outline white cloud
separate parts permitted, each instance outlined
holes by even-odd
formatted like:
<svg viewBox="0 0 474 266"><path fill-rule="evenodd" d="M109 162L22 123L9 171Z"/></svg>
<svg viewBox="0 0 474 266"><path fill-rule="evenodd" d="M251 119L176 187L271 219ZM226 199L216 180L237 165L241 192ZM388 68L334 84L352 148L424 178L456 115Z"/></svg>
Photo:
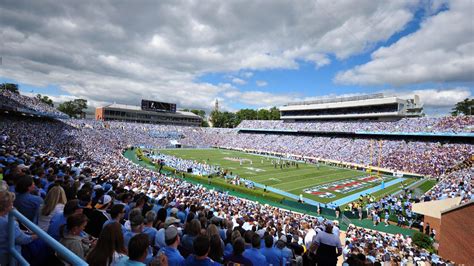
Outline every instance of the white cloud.
<svg viewBox="0 0 474 266"><path fill-rule="evenodd" d="M0 20L2 41L0 49L3 59L0 76L36 86L45 86L54 84L75 97L84 97L91 101L114 102L137 104L141 98L152 98L158 100L178 103L183 108L209 108L209 104L225 90L226 86L196 83L197 78L207 73L224 72L243 73L237 76L242 80L249 80L253 75L253 70L277 69L285 68L297 69L299 60L311 62L318 68L331 63L326 55L335 54L339 59L363 52L375 43L386 39L403 28L413 15L413 2L359 0L355 1L303 0L296 5L291 0L261 1L242 0L236 1L174 1L170 3L159 1L143 1L125 2L106 0L99 3L89 0L60 2L52 0L37 1L25 0L2 3ZM232 99L226 102L243 103L238 100Z"/></svg>
<svg viewBox="0 0 474 266"><path fill-rule="evenodd" d="M344 84L374 85L387 84L399 85L429 82L470 82L474 81L474 30L472 18L474 5L472 1L451 1L448 11L443 11L425 20L421 25L421 29L409 35L402 38L389 47L381 47L373 53L371 61L348 70L337 74L334 81ZM433 8L438 9L440 4Z"/></svg>
<svg viewBox="0 0 474 266"><path fill-rule="evenodd" d="M295 98L295 95L287 94L289 95L279 95L266 92L258 91L249 91L240 93L239 98L240 101L246 104L254 106L280 106L289 102L289 99Z"/></svg>
<svg viewBox="0 0 474 266"><path fill-rule="evenodd" d="M247 72L249 71L241 73L241 76L248 79L249 77L250 79L253 75L253 73L251 72Z"/></svg>
<svg viewBox="0 0 474 266"><path fill-rule="evenodd" d="M257 86L260 87L264 87L268 85L268 82L267 82L263 80L257 80L256 83Z"/></svg>
<svg viewBox="0 0 474 266"><path fill-rule="evenodd" d="M420 96L420 101L426 105L424 106L433 107L453 107L457 103L467 98L472 98L472 93L470 89L466 87L457 87L455 88L431 89L415 90L409 93L406 93L399 95L403 97L409 96L416 95Z"/></svg>
<svg viewBox="0 0 474 266"><path fill-rule="evenodd" d="M243 85L245 85L247 82L245 80L238 78L233 78L232 81L234 84Z"/></svg>

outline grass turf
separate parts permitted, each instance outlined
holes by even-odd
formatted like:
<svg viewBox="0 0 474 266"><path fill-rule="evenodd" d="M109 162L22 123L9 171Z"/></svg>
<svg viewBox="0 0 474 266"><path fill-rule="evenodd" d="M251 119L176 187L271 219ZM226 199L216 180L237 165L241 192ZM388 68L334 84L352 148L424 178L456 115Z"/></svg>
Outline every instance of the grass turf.
<svg viewBox="0 0 474 266"><path fill-rule="evenodd" d="M437 183L436 180L426 180L426 181L421 184L421 185L416 188L419 189L422 194L423 194L432 188Z"/></svg>
<svg viewBox="0 0 474 266"><path fill-rule="evenodd" d="M242 152L219 149L165 149L158 151L164 154L172 155L180 158L202 162L212 165L217 165L224 169L228 169L233 175L237 174L243 178L296 195L303 194L305 198L312 199L323 203L327 203L363 190L379 185L379 182L371 183L364 187L344 194L324 189L320 189L321 192L329 192L333 193L335 197L329 198L322 198L308 193L304 193L303 190L319 185L341 180L346 180L368 176L368 173L351 169L342 168L338 168L321 164L319 168L312 164L298 163L298 168L291 166L287 168L280 169L279 165L275 168L271 161L276 161L276 159L246 153ZM240 160L235 158L240 158L244 160L244 164L240 165ZM393 179L391 176L386 181Z"/></svg>

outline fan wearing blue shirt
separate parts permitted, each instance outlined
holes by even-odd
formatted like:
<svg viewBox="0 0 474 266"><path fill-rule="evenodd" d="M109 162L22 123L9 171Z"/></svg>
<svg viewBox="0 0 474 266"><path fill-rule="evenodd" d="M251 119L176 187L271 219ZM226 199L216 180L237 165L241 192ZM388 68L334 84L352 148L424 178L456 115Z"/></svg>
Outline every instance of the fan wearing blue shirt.
<svg viewBox="0 0 474 266"><path fill-rule="evenodd" d="M169 226L165 231L165 242L167 246L160 249L157 256L162 255L160 254L165 254L168 259L168 265L171 266L179 266L184 262L184 258L180 253L177 248L180 242L180 239L177 228L173 226Z"/></svg>
<svg viewBox="0 0 474 266"><path fill-rule="evenodd" d="M210 249L210 241L208 237L204 235L198 235L193 242L193 247L194 253L187 258L183 264L185 266L215 266L222 265L218 263L209 258L208 256Z"/></svg>
<svg viewBox="0 0 474 266"><path fill-rule="evenodd" d="M130 239L128 246L128 258L126 257L124 258L115 265L119 266L146 266L145 262L147 257L149 244L149 239L148 235L144 234L137 234Z"/></svg>
<svg viewBox="0 0 474 266"><path fill-rule="evenodd" d="M269 235L268 235L264 237L265 243L265 248L261 249L261 253L265 256L268 264L277 265L283 265L283 257L281 252L276 249L273 245L273 237Z"/></svg>
<svg viewBox="0 0 474 266"><path fill-rule="evenodd" d="M244 251L243 256L249 259L253 264L254 265L260 265L265 266L263 265L268 265L266 258L260 251L260 246L261 240L260 242L260 237L258 234L254 233L252 236L251 241L252 247Z"/></svg>
<svg viewBox="0 0 474 266"><path fill-rule="evenodd" d="M13 203L15 195L13 193L6 191L0 191L0 265L8 265L8 261L11 254L8 244L8 214L13 208ZM14 221L14 242L16 250L21 253L21 245L25 245L30 243L38 237L35 235L28 235L20 230L18 222Z"/></svg>
<svg viewBox="0 0 474 266"><path fill-rule="evenodd" d="M18 181L15 188L17 195L14 204L15 208L26 217L31 221L36 224L38 220L39 214L40 206L43 202L43 199L41 197L31 194L35 189L35 185L31 176L22 176Z"/></svg>
<svg viewBox="0 0 474 266"><path fill-rule="evenodd" d="M79 200L75 199L73 200L69 200L65 205L63 211L63 213L58 213L53 216L50 222L47 233L52 237L59 241L60 239L60 227L65 224L66 224L67 218L71 215L78 213L83 213L83 209L82 208L79 204Z"/></svg>

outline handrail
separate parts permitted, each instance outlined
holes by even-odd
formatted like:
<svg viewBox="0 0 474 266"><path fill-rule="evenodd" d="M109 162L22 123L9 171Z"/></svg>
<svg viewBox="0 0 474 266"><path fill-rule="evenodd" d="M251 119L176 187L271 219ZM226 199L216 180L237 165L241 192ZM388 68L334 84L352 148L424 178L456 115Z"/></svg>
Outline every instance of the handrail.
<svg viewBox="0 0 474 266"><path fill-rule="evenodd" d="M13 209L9 212L8 223L8 239L9 249L12 255L10 258L10 264L14 266L13 261L15 259L19 261L21 265L30 265L15 248L15 223L14 225L15 218L33 232L59 254L63 258L67 261L76 266L84 266L88 265L87 263L71 251L65 247L28 219L15 209Z"/></svg>

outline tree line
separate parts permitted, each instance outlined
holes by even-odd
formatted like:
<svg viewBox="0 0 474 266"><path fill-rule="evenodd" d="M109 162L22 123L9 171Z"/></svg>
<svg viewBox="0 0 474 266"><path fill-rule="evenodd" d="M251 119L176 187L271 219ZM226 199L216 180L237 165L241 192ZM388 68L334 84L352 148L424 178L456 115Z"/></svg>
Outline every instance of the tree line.
<svg viewBox="0 0 474 266"><path fill-rule="evenodd" d="M210 117L210 121L214 127L225 128L233 128L240 124L244 120L280 120L280 112L277 107L273 107L269 109L261 109L257 110L251 109L242 109L236 112L227 112L229 111L222 112L215 110L211 112Z"/></svg>

